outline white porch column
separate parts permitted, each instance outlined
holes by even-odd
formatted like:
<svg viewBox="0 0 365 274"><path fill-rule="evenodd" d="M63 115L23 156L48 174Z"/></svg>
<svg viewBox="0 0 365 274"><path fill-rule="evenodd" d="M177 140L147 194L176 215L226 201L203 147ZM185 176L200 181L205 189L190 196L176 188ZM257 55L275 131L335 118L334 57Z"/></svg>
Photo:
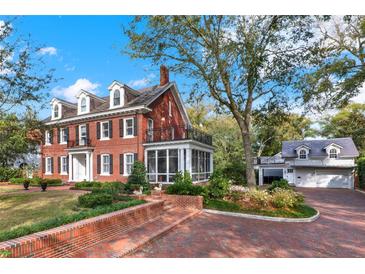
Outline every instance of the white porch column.
<svg viewBox="0 0 365 274"><path fill-rule="evenodd" d="M72 174L73 176L73 158L72 154L69 154L69 155L68 159L69 157L68 169L69 181L73 181Z"/></svg>
<svg viewBox="0 0 365 274"><path fill-rule="evenodd" d="M192 172L192 150L191 148L187 148L186 151L186 165L185 170L187 170L190 174L191 176Z"/></svg>
<svg viewBox="0 0 365 274"><path fill-rule="evenodd" d="M263 185L263 170L260 166L259 168L259 184L260 186Z"/></svg>
<svg viewBox="0 0 365 274"><path fill-rule="evenodd" d="M213 153L210 153L210 168L211 174L214 170L213 163Z"/></svg>
<svg viewBox="0 0 365 274"><path fill-rule="evenodd" d="M184 172L185 168L184 163L184 149L179 149L179 168L178 170L182 172Z"/></svg>
<svg viewBox="0 0 365 274"><path fill-rule="evenodd" d="M90 154L88 151L86 154L86 168L85 166L86 170L86 176L87 180L90 180Z"/></svg>

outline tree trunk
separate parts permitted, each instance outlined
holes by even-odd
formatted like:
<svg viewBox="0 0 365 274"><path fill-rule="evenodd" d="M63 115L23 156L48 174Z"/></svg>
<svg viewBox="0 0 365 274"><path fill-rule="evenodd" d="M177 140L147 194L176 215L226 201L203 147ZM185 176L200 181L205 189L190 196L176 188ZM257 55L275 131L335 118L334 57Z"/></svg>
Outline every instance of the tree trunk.
<svg viewBox="0 0 365 274"><path fill-rule="evenodd" d="M251 187L256 186L256 182L254 169L253 162L252 151L250 133L248 132L242 132L242 136L244 149L246 164L246 175L247 185Z"/></svg>

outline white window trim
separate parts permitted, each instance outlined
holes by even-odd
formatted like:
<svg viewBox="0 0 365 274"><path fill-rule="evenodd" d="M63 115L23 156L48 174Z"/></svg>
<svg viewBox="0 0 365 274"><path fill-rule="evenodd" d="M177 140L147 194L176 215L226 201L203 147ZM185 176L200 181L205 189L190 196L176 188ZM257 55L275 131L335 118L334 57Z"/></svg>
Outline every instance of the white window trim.
<svg viewBox="0 0 365 274"><path fill-rule="evenodd" d="M51 142L50 144L49 139L50 132L51 131L47 130L45 132L45 145L47 146L51 146Z"/></svg>
<svg viewBox="0 0 365 274"><path fill-rule="evenodd" d="M123 176L127 176L131 175L127 173L127 160L126 162L127 156L130 156L131 155L133 160L132 165L132 167L135 161L134 157L134 153L126 153L122 156L124 157L123 162L123 168L124 172Z"/></svg>
<svg viewBox="0 0 365 274"><path fill-rule="evenodd" d="M100 158L101 157L100 163L101 165L100 175L103 176L108 176L112 175L110 173L110 155L108 154L101 154ZM109 172L107 173L103 171L104 163L104 156L107 156L109 159Z"/></svg>
<svg viewBox="0 0 365 274"><path fill-rule="evenodd" d="M62 104L54 102L52 106L51 120L57 120L62 118ZM58 106L58 115L57 118L54 114L54 110L55 106Z"/></svg>
<svg viewBox="0 0 365 274"><path fill-rule="evenodd" d="M332 148L329 149L328 155L329 159L338 159L338 155L339 153L337 149L332 147ZM335 150L336 152L336 157L334 158L331 157L331 150Z"/></svg>
<svg viewBox="0 0 365 274"><path fill-rule="evenodd" d="M152 143L153 141L154 133L153 128L154 130L154 120L152 118L148 118L147 125L148 132L149 136L149 139ZM152 128L149 128L149 125L151 121L152 123Z"/></svg>
<svg viewBox="0 0 365 274"><path fill-rule="evenodd" d="M111 90L110 95L110 102L109 109L118 108L124 106L124 99L125 91L123 87L119 86L118 86ZM120 104L118 105L114 105L114 92L117 90L119 90L120 94Z"/></svg>
<svg viewBox="0 0 365 274"><path fill-rule="evenodd" d="M100 122L100 140L110 140L110 136L106 137L103 137L103 124L108 124L108 136L110 132L109 123L109 121L103 121L105 122Z"/></svg>
<svg viewBox="0 0 365 274"><path fill-rule="evenodd" d="M45 175L50 175L54 174L52 172L52 166L50 171L49 169L48 171L48 160L49 160L51 161L51 165L52 165L52 157L45 157L45 162L46 160L45 167Z"/></svg>
<svg viewBox="0 0 365 274"><path fill-rule="evenodd" d="M63 131L66 131L66 128L61 128L59 133L60 135L59 139L60 137L60 144L67 144L67 137L66 140L63 140L62 136L63 138Z"/></svg>
<svg viewBox="0 0 365 274"><path fill-rule="evenodd" d="M301 148L298 152L298 159L301 160L307 160L308 158L308 151L307 150L302 148L302 150ZM301 151L305 151L305 154L306 158L300 158L301 154L300 153Z"/></svg>
<svg viewBox="0 0 365 274"><path fill-rule="evenodd" d="M60 158L61 162L60 167L61 165L61 171L60 175L68 175L67 168L66 171L63 171L63 163L64 159L66 161L66 165L68 165L67 158L67 156L61 156Z"/></svg>
<svg viewBox="0 0 365 274"><path fill-rule="evenodd" d="M77 109L78 111L78 115L85 114L89 113L90 111L90 97L84 94L82 94L78 99ZM81 111L81 102L84 97L86 101L86 111Z"/></svg>
<svg viewBox="0 0 365 274"><path fill-rule="evenodd" d="M124 126L123 131L123 138L132 138L136 137L134 135L134 119L133 117L131 118L126 118L124 119L123 128ZM132 120L132 135L127 135L127 120Z"/></svg>
<svg viewBox="0 0 365 274"><path fill-rule="evenodd" d="M82 134L81 129L83 127L85 127L86 136L84 137L87 138L87 129L86 124L81 124L81 126L80 124L78 128L79 132L79 145L81 145L82 137L82 135L81 132ZM87 143L87 140L86 141Z"/></svg>

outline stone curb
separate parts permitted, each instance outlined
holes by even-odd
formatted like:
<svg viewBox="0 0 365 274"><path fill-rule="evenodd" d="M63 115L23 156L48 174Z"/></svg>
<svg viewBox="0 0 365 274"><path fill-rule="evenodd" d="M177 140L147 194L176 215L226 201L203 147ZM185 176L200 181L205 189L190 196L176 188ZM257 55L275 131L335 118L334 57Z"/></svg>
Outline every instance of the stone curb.
<svg viewBox="0 0 365 274"><path fill-rule="evenodd" d="M230 212L207 209L202 210L207 213L222 215L228 216L239 217L243 218L260 220L277 222L298 223L307 223L312 222L316 220L320 217L320 213L316 208L317 214L311 217L307 218L294 218L274 217L264 216L260 215L256 215L240 213Z"/></svg>
<svg viewBox="0 0 365 274"><path fill-rule="evenodd" d="M359 189L355 189L355 191L360 193L365 194L365 191Z"/></svg>
<svg viewBox="0 0 365 274"><path fill-rule="evenodd" d="M168 226L157 231L153 234L148 239L137 242L135 246L127 250L113 256L113 258L121 258L125 257L134 253L147 244L161 237L169 232L177 226L183 223L194 216L201 213L203 211L195 211L186 216L181 219L176 221Z"/></svg>

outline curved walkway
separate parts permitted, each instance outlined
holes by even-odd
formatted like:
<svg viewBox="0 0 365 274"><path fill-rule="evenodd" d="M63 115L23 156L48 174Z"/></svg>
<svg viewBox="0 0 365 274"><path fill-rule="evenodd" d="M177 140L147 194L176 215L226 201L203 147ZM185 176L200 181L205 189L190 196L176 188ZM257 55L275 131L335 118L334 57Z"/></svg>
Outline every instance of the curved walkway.
<svg viewBox="0 0 365 274"><path fill-rule="evenodd" d="M251 220L234 217L216 215L205 213L201 214L190 221L182 224L162 238L144 247L129 257L365 257L365 195L351 190L329 189L299 189L306 197L306 201L321 212L320 218L312 223L276 223L267 221Z"/></svg>

